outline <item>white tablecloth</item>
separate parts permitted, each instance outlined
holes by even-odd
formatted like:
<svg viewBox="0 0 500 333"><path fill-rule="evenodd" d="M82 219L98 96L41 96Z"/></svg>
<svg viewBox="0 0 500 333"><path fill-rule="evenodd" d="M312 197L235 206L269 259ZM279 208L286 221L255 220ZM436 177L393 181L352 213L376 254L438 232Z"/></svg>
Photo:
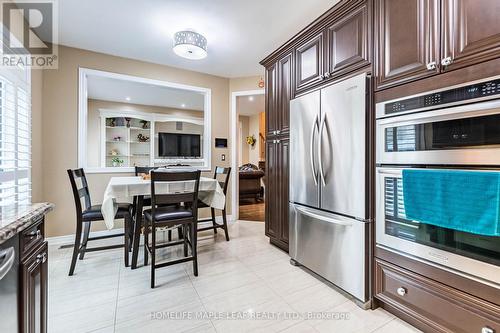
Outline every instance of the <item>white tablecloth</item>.
<svg viewBox="0 0 500 333"><path fill-rule="evenodd" d="M129 200L134 196L151 194L151 185L150 180L145 180L140 177L112 177L109 182L105 191L101 209L107 229L112 229L114 225L114 218L117 210L116 199ZM212 178L200 177L199 192L199 199L203 202L211 207L218 209L223 209L225 205L225 195L217 180ZM163 194L174 193L193 190L194 181L185 181L187 182L161 183L157 183L155 188L156 194Z"/></svg>

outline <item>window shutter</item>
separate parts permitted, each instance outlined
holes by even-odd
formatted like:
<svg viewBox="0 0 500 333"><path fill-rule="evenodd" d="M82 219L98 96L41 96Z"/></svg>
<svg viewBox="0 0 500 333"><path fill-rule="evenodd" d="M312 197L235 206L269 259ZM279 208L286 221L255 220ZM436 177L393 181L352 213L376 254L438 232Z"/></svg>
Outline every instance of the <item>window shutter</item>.
<svg viewBox="0 0 500 333"><path fill-rule="evenodd" d="M21 204L31 204L31 102L30 69L19 67L12 68L0 67L0 207L9 206L16 203Z"/></svg>

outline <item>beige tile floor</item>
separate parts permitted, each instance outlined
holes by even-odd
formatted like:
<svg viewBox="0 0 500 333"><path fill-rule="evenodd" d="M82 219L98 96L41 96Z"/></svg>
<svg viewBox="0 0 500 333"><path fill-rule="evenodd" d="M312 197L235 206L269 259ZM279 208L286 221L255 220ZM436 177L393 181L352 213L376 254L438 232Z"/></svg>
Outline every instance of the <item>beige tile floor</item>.
<svg viewBox="0 0 500 333"><path fill-rule="evenodd" d="M339 293L302 269L289 265L289 255L270 245L264 234L264 223L236 222L230 226L231 242L226 242L221 233L214 237L212 233L200 234L199 247L199 277L193 277L191 263L168 267L157 271L157 286L154 290L149 287L149 267L140 267L133 271L123 266L122 250L114 250L87 254L84 260L77 263L76 272L72 278L67 276L70 260L71 250L61 250L54 244L49 246L49 333L68 332L299 332L355 332L400 333L419 332L414 328L382 309L364 311ZM348 319L307 318L308 313L321 314L346 314ZM180 253L175 250L164 254L168 256ZM225 319L220 316L232 314L232 319ZM142 252L139 258L142 265Z"/></svg>

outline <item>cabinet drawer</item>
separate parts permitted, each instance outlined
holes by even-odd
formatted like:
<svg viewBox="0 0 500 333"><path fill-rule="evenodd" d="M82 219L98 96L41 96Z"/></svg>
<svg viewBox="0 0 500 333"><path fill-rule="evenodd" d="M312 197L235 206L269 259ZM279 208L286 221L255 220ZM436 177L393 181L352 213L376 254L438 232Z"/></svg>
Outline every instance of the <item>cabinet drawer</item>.
<svg viewBox="0 0 500 333"><path fill-rule="evenodd" d="M39 246L43 242L44 238L44 220L42 216L35 221L31 227L21 232L20 236L20 247L21 257L23 258L29 255L32 250Z"/></svg>
<svg viewBox="0 0 500 333"><path fill-rule="evenodd" d="M460 291L383 261L376 258L376 284L375 288L376 298L433 328L438 332L496 332L500 332L500 306L485 301Z"/></svg>

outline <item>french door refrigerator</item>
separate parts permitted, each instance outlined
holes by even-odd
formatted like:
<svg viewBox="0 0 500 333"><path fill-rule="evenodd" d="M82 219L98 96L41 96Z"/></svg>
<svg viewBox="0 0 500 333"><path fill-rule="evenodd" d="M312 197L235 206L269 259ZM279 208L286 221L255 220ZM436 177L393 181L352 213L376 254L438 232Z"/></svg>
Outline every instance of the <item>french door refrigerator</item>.
<svg viewBox="0 0 500 333"><path fill-rule="evenodd" d="M369 270L369 251L368 238L370 229L366 195L367 191L367 100L369 96L369 79L365 73L295 99L290 102L290 253L293 263L302 265L321 276L354 297L358 304L364 307L369 306L370 290L367 277Z"/></svg>

